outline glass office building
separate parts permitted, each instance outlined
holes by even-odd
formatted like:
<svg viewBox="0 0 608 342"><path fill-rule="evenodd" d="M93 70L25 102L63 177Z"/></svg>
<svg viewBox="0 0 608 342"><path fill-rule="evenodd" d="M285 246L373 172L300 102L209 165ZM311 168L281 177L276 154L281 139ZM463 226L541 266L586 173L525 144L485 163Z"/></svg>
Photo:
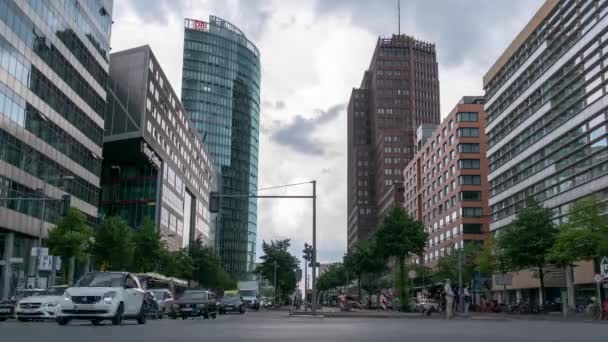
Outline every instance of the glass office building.
<svg viewBox="0 0 608 342"><path fill-rule="evenodd" d="M183 62L182 87L182 102L192 121L208 148L219 176L218 184L221 195L246 194L257 191L258 174L259 119L260 107L260 66L259 51L236 26L218 17L210 16L209 21L186 19ZM247 279L253 268L255 257L257 214L257 200L253 198L222 198L216 224L215 245L224 263L226 270L240 279Z"/></svg>
<svg viewBox="0 0 608 342"><path fill-rule="evenodd" d="M146 45L110 54L110 74L112 86L108 87L108 103L106 112L103 162L101 182L102 186L101 209L106 216L116 215L125 219L131 227L138 228L147 217L154 222L168 248L174 250L185 247L196 238L209 244L212 218L208 210L209 194L215 187L215 177L209 155L154 54L149 46Z"/></svg>
<svg viewBox="0 0 608 342"><path fill-rule="evenodd" d="M103 114L106 101L105 86L109 68L108 59L113 4L112 0L60 0L52 1L30 0L1 0L0 5L0 199L0 285L1 298L9 297L16 288L34 284L35 259L29 256L38 236L46 237L48 229L56 222L61 196L67 194L72 196L71 204L85 214L92 223L97 219L98 209L104 118ZM40 275L38 286L46 286L50 271L43 265L38 268ZM23 198L43 198L58 199L46 201L43 209L42 202Z"/></svg>

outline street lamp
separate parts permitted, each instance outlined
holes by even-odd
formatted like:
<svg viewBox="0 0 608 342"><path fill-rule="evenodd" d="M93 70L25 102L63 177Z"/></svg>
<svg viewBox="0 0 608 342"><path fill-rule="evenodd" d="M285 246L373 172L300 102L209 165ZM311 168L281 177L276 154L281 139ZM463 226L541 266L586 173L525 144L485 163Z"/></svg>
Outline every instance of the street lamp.
<svg viewBox="0 0 608 342"><path fill-rule="evenodd" d="M47 183L51 181L63 181L72 180L76 179L72 176L60 176L60 177L49 179L43 179L43 186L41 192L41 215L38 234L36 258L34 268L34 287L38 287L39 276L38 263L39 265L42 240L42 235L44 227L45 217L45 205L47 200L56 200L53 198L47 198L46 195ZM50 276L54 279L54 274ZM55 271L53 268L52 271L54 273Z"/></svg>

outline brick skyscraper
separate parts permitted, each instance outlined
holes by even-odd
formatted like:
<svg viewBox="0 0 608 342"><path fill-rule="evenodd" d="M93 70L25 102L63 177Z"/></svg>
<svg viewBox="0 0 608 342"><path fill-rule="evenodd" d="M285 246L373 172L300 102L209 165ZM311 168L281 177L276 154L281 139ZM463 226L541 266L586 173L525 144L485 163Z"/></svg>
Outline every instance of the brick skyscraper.
<svg viewBox="0 0 608 342"><path fill-rule="evenodd" d="M352 90L348 108L348 243L349 250L357 241L366 239L380 220L385 209L389 207L391 202L403 201L402 171L413 156L416 128L422 124L440 124L440 116L438 69L434 44L427 43L405 35L394 35L390 38L379 38L369 68L365 73L360 87Z"/></svg>

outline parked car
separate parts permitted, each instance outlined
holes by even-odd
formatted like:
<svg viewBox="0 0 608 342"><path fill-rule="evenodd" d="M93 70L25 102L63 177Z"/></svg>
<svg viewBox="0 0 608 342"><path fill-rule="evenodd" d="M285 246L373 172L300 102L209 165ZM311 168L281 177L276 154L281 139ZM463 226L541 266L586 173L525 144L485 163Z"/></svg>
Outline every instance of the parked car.
<svg viewBox="0 0 608 342"><path fill-rule="evenodd" d="M137 277L127 272L92 272L83 276L74 286L67 289L61 302L61 309L57 314L57 322L61 325L66 325L72 320L90 320L95 326L106 320L110 320L113 325L120 325L123 319L134 319L139 324L145 324L146 320L144 308L144 292Z"/></svg>
<svg viewBox="0 0 608 342"><path fill-rule="evenodd" d="M430 298L424 298L417 302L414 301L413 304L415 308L416 311L426 315L429 315L434 312L439 312L439 305L438 301L435 300Z"/></svg>
<svg viewBox="0 0 608 342"><path fill-rule="evenodd" d="M174 318L181 317L182 319L186 319L190 317L194 317L201 316L205 319L211 318L216 319L218 312L218 307L215 293L201 289L189 289L184 292L182 296L174 301L171 312L169 313L169 317Z"/></svg>
<svg viewBox="0 0 608 342"><path fill-rule="evenodd" d="M36 320L55 319L57 310L67 286L55 286L46 290L36 291L25 297L17 301L14 310L15 317L20 321Z"/></svg>
<svg viewBox="0 0 608 342"><path fill-rule="evenodd" d="M14 317L14 312L16 301L14 300L0 300L0 322Z"/></svg>
<svg viewBox="0 0 608 342"><path fill-rule="evenodd" d="M167 289L148 289L148 291L152 293L160 309L161 317L168 314L171 310L171 308L175 299L171 291Z"/></svg>
<svg viewBox="0 0 608 342"><path fill-rule="evenodd" d="M229 312L236 312L241 314L245 314L245 309L244 304L240 296L236 295L227 295L229 296L224 296L218 304L219 306L219 314L225 314Z"/></svg>

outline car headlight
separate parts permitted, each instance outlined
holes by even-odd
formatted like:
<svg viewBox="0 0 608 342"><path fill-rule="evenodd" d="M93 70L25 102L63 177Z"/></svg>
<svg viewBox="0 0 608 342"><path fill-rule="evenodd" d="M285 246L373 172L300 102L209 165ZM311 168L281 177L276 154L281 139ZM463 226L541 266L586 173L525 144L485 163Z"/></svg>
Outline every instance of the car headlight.
<svg viewBox="0 0 608 342"><path fill-rule="evenodd" d="M116 295L116 293L115 291L111 291L106 293L103 295L103 302L106 304L111 304Z"/></svg>
<svg viewBox="0 0 608 342"><path fill-rule="evenodd" d="M63 296L64 300L68 301L71 300L71 296L72 297L70 293L66 291L67 292L64 292Z"/></svg>

